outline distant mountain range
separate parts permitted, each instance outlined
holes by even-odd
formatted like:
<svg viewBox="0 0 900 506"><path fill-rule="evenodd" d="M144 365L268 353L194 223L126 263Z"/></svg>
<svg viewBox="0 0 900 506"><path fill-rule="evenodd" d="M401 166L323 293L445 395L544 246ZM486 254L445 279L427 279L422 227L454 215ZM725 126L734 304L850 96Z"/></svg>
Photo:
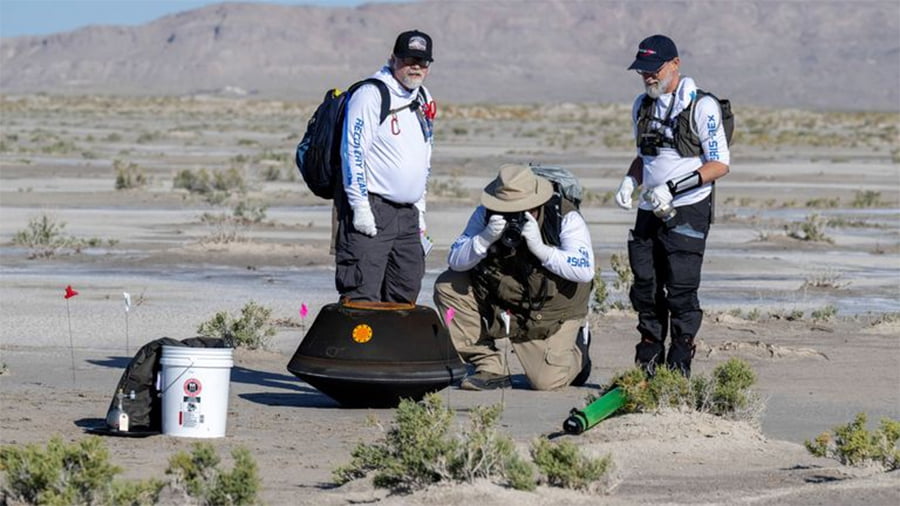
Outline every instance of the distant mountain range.
<svg viewBox="0 0 900 506"><path fill-rule="evenodd" d="M427 84L439 101L451 103L609 102L628 103L642 89L638 76L626 70L642 37L656 33L669 34L680 47L683 73L694 77L700 87L732 99L735 104L816 109L900 111L900 1L713 1L436 0L396 4L368 4L351 9L250 3L223 3L167 16L140 26L91 26L62 34L0 38L0 93L9 94L30 93L180 95L203 93L251 94L266 98L318 100L328 87L343 86L376 70L386 61L398 32L414 28L428 32L435 40L435 62Z"/></svg>

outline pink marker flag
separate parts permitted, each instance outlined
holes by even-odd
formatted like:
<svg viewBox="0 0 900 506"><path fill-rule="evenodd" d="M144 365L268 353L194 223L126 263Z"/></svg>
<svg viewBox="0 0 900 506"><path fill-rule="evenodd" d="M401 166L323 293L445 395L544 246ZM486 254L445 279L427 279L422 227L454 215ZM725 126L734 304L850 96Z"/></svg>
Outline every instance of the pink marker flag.
<svg viewBox="0 0 900 506"><path fill-rule="evenodd" d="M79 292L73 289L71 285L68 285L65 290L65 294L63 298L68 299L75 296L79 294Z"/></svg>
<svg viewBox="0 0 900 506"><path fill-rule="evenodd" d="M456 312L454 308L449 306L445 313L445 324L449 327L450 324L454 317Z"/></svg>
<svg viewBox="0 0 900 506"><path fill-rule="evenodd" d="M306 304L302 302L299 312L301 319L305 319L308 314L308 308Z"/></svg>

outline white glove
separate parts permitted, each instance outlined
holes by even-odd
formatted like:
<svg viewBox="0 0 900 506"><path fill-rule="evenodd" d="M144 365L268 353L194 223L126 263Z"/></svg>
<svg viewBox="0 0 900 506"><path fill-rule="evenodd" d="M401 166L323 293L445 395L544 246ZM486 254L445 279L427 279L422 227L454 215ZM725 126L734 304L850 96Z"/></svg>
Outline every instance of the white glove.
<svg viewBox="0 0 900 506"><path fill-rule="evenodd" d="M623 209L628 210L632 209L632 195L636 187L636 180L630 176L625 176L619 186L615 196L615 200L618 206Z"/></svg>
<svg viewBox="0 0 900 506"><path fill-rule="evenodd" d="M363 234L370 237L374 237L377 233L375 219L370 207L366 206L359 206L353 209L353 225L354 229Z"/></svg>
<svg viewBox="0 0 900 506"><path fill-rule="evenodd" d="M671 206L673 199L673 197L667 185L668 184L661 184L650 189L644 192L642 198L653 207L653 210Z"/></svg>
<svg viewBox="0 0 900 506"><path fill-rule="evenodd" d="M478 242L481 247L485 250L491 245L499 239L503 231L507 225L505 218L499 214L492 214L489 219L484 229L477 235L473 239Z"/></svg>
<svg viewBox="0 0 900 506"><path fill-rule="evenodd" d="M529 251L543 264L548 260L552 252L553 248L545 245L542 239L539 226L536 220L529 212L525 212L526 221L522 228L522 236L525 240Z"/></svg>

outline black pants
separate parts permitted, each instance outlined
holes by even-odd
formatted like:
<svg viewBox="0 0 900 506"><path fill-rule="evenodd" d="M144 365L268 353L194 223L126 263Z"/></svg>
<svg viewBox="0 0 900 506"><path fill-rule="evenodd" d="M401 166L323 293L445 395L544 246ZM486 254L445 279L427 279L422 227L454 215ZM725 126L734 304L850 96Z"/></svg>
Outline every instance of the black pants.
<svg viewBox="0 0 900 506"><path fill-rule="evenodd" d="M702 313L697 294L701 277L701 268L710 224L711 198L690 205L677 207L677 214L668 222L663 222L650 211L639 210L628 244L629 260L634 279L630 294L630 299L639 321L637 328L642 340L636 347L635 362L652 374L656 365L664 363L686 375L690 375L690 365L694 350L694 339L701 325ZM669 352L666 357L664 343L668 333L670 340Z"/></svg>
<svg viewBox="0 0 900 506"><path fill-rule="evenodd" d="M370 205L376 222L377 234L372 238L354 230L352 210L344 197L338 208L338 229L335 241L335 257L336 263L335 284L341 298L358 301L402 302L416 303L425 269L425 259L419 232L418 209L412 204L397 204L370 193Z"/></svg>

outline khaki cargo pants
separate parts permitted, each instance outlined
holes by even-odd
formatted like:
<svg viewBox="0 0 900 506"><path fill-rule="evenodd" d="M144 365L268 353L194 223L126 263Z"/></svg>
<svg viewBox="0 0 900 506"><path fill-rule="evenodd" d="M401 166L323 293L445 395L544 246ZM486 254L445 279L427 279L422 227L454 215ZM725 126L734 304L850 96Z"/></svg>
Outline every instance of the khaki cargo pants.
<svg viewBox="0 0 900 506"><path fill-rule="evenodd" d="M452 340L460 356L465 362L473 364L477 371L503 375L509 374L508 366L493 340L508 337L503 335L489 335L483 325L476 298L472 289L469 273L447 270L436 279L434 286L434 302L443 320L451 306L455 313L448 328ZM559 331L545 340L511 341L512 347L532 387L537 390L552 390L568 386L582 369L582 353L576 344L579 330L584 323L582 319L564 321Z"/></svg>

